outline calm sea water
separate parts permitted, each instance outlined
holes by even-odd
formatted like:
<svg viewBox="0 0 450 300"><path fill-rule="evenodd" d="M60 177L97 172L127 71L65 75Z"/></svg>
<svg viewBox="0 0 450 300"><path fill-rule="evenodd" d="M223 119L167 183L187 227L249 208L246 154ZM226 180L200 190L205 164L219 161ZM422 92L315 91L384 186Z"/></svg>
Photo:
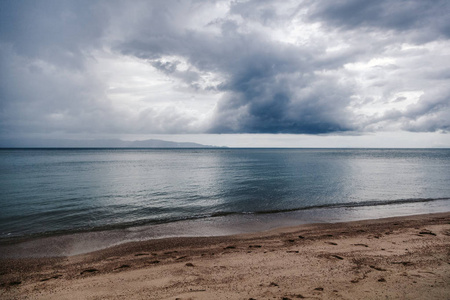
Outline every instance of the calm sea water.
<svg viewBox="0 0 450 300"><path fill-rule="evenodd" d="M365 207L375 210L379 206L404 204L413 205L440 201L443 210L450 210L450 149L423 150L419 149L44 149L4 150L0 151L0 238L117 228L172 222L179 220L242 215L252 215L319 208L342 207L346 208Z"/></svg>

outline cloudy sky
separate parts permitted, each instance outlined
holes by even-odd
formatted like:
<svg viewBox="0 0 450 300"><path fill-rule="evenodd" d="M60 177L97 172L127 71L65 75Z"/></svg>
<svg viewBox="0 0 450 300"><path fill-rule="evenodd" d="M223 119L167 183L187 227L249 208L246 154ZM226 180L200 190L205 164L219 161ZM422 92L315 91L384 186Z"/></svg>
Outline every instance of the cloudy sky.
<svg viewBox="0 0 450 300"><path fill-rule="evenodd" d="M154 138L229 146L358 147L450 147L450 10L450 0L405 0L265 1L92 1L2 0L0 7L0 139L56 138L87 139L119 138L127 140Z"/></svg>

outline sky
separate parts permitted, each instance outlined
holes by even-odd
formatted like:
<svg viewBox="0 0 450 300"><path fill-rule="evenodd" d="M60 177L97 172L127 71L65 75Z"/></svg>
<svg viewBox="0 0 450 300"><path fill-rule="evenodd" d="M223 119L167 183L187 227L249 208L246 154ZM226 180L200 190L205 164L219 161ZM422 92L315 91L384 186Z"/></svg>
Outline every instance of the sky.
<svg viewBox="0 0 450 300"><path fill-rule="evenodd" d="M140 140L153 138L235 147L450 147L450 0L388 0L220 1L127 1L1 0L0 8L0 139L107 139Z"/></svg>

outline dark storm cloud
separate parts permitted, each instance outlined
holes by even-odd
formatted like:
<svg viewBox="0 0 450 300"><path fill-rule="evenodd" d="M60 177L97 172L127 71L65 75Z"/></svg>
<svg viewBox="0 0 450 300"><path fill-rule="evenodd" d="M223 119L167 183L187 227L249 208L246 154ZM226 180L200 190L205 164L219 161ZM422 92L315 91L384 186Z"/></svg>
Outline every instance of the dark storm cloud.
<svg viewBox="0 0 450 300"><path fill-rule="evenodd" d="M178 55L183 57L198 70L215 72L219 72L225 79L217 88L227 93L218 105L214 119L207 132L216 133L323 133L352 130L352 126L347 119L350 113L344 110L349 101L350 91L342 91L341 86L337 89L333 80L322 78L314 72L323 68L333 69L342 65L347 59L340 57L330 57L314 56L312 51L322 49L303 49L295 46L273 41L269 37L253 32L252 34L240 32L238 23L232 20L217 20L216 24L220 29L220 33L216 35L205 34L176 27L177 19L158 18L160 31L153 32L155 20L150 18L140 26L148 29L138 42L134 39L116 46L122 53L152 60L152 65L166 73L176 74L176 63L163 63L157 58L163 55ZM161 35L166 23L172 24ZM238 7L233 7L233 13L237 13ZM266 15L267 22L273 15ZM195 77L193 71L190 77Z"/></svg>
<svg viewBox="0 0 450 300"><path fill-rule="evenodd" d="M227 132L234 133L238 132L257 133L324 133L346 131L352 129L346 118L349 114L344 108L349 95L344 92L343 97L336 94L337 90L329 91L331 84L325 84L322 92L318 88L308 92L306 87L296 91L292 91L285 84L278 82L272 83L266 82L265 87L271 87L271 91L259 91L247 90L240 94L235 92L219 104L218 114L211 132Z"/></svg>
<svg viewBox="0 0 450 300"><path fill-rule="evenodd" d="M450 2L446 0L425 1L419 0L408 0L392 1L388 0L372 1L350 0L338 0L334 1L313 1L308 3L311 7L310 20L321 20L326 26L348 29L360 30L365 28L379 30L377 29L393 30L404 33L410 32L415 40L422 39L420 40L427 41L442 37L446 38L450 37L450 24L448 20L450 8Z"/></svg>
<svg viewBox="0 0 450 300"><path fill-rule="evenodd" d="M450 5L448 1L305 1L301 2L255 1L54 1L1 1L0 6L0 57L2 65L0 86L2 131L45 132L50 131L73 132L173 133L194 132L221 133L300 133L315 134L373 130L379 125L413 131L430 131L449 130L448 90L432 83L448 80L449 68L442 55L436 57L443 60L435 70L425 68L431 63L419 57L433 57L433 48L421 49L422 53L405 52L413 60L402 65L380 66L352 73L345 68L350 64L365 63L376 57L391 56L404 57L394 51L406 43L420 45L435 41L446 41L450 35L449 19ZM214 111L200 126L194 116L172 106L161 108L149 107L133 114L116 107L106 94L108 83L101 73L92 71L101 55L133 58L154 68L169 78L183 81L192 92L212 91L223 94ZM396 91L411 90L411 86L424 93L417 102L402 110L396 109L361 117L354 108L381 100L364 94L366 90L380 89L382 97L393 96ZM293 32L294 37L287 41L275 36Z"/></svg>
<svg viewBox="0 0 450 300"><path fill-rule="evenodd" d="M216 116L211 131L218 133L226 132L267 133L324 133L350 130L351 126L347 119L349 113L344 110L350 99L350 92L337 86L332 80L313 74L311 64L298 58L293 52L289 55L278 48L268 50L270 54L258 55L256 49L253 56L236 65L231 74L229 82L223 87L229 93L219 103ZM238 69L238 65L242 65L242 69ZM267 46L260 48L267 50Z"/></svg>

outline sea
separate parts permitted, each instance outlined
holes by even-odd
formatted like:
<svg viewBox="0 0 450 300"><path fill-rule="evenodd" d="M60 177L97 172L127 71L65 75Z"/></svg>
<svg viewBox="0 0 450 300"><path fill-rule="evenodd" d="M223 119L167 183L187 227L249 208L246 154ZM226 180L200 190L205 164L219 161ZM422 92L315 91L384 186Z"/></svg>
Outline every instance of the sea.
<svg viewBox="0 0 450 300"><path fill-rule="evenodd" d="M337 222L450 211L450 149L245 149L225 148L191 149L92 149L0 149L0 257L21 256L55 256L79 254L126 242L178 236L213 236L269 230L278 227L321 222Z"/></svg>

